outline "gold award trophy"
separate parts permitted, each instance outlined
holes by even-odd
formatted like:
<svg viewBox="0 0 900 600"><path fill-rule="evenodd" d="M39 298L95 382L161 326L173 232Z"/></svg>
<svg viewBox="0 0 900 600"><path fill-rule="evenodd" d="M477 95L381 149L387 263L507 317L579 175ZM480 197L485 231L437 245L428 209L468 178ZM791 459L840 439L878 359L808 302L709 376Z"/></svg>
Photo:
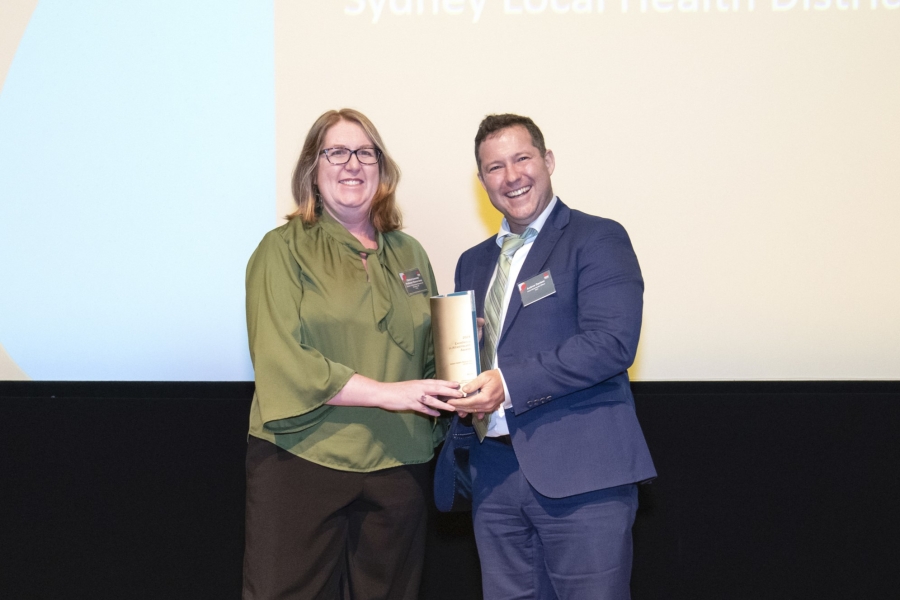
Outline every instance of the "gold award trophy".
<svg viewBox="0 0 900 600"><path fill-rule="evenodd" d="M480 364L478 343L474 292L470 290L430 298L436 372L436 378L456 382L462 386L476 377L480 372Z"/></svg>

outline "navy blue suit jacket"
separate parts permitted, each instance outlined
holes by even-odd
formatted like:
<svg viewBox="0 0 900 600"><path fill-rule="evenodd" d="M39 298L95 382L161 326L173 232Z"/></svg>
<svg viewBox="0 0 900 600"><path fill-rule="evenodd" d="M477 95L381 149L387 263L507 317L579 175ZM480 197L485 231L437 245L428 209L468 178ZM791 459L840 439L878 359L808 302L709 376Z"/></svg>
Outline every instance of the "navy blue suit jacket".
<svg viewBox="0 0 900 600"><path fill-rule="evenodd" d="M533 488L544 496L559 498L654 478L656 473L636 415L627 372L635 357L641 325L643 285L639 265L625 229L616 222L570 209L559 200L530 250L517 279L518 283L549 270L557 292L524 308L519 293L514 290L497 345L498 364L509 389L512 406L506 413L512 444L523 473ZM478 316L483 316L484 301L500 250L494 236L465 252L459 260L455 277L456 291L475 289ZM437 505L450 506L440 496L453 489L452 470L439 468L436 483ZM444 452L453 452L454 441L470 438L471 430L455 416Z"/></svg>

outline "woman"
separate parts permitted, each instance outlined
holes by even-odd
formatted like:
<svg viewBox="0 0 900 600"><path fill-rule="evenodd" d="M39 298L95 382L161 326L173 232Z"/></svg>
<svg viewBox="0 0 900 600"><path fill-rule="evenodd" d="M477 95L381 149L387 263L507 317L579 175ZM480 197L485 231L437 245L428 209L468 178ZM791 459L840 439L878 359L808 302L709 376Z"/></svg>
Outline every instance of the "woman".
<svg viewBox="0 0 900 600"><path fill-rule="evenodd" d="M415 240L399 231L400 215L394 201L399 172L372 123L358 111L344 109L324 113L309 130L291 182L298 207L286 224L268 233L250 259L247 274L247 313L250 350L255 370L256 390L251 409L247 469L247 509L243 599L292 598L404 599L417 597L424 544L426 491L431 487L428 462L443 431L437 424L438 410L454 410L437 397L461 398L457 383L427 379L434 373L428 298L438 292L426 253Z"/></svg>

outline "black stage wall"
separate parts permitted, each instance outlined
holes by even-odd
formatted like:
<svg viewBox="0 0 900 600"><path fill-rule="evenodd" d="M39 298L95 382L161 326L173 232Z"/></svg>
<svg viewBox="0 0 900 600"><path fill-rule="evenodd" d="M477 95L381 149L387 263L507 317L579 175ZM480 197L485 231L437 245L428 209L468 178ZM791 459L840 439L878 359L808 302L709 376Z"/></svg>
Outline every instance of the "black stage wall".
<svg viewBox="0 0 900 600"><path fill-rule="evenodd" d="M640 491L641 506L634 529L635 555L633 594L634 600L687 600L886 599L900 597L900 519L897 508L900 490L900 382L634 383L638 411L661 477ZM225 600L239 598L243 539L243 455L252 383L91 383L5 381L0 386L0 596L10 600L105 599ZM480 599L477 563L468 515L433 515L422 599Z"/></svg>

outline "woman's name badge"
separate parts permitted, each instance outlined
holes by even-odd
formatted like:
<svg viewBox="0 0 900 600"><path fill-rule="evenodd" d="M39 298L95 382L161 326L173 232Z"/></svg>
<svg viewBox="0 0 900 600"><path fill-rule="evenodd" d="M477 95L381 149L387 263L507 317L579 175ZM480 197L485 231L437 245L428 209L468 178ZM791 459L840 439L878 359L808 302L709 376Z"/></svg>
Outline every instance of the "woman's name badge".
<svg viewBox="0 0 900 600"><path fill-rule="evenodd" d="M535 302L555 293L555 287L549 270L532 278L517 284L521 297L523 306L527 306Z"/></svg>
<svg viewBox="0 0 900 600"><path fill-rule="evenodd" d="M405 287L407 294L410 296L421 293L427 293L428 289L419 269L415 268L398 274Z"/></svg>

